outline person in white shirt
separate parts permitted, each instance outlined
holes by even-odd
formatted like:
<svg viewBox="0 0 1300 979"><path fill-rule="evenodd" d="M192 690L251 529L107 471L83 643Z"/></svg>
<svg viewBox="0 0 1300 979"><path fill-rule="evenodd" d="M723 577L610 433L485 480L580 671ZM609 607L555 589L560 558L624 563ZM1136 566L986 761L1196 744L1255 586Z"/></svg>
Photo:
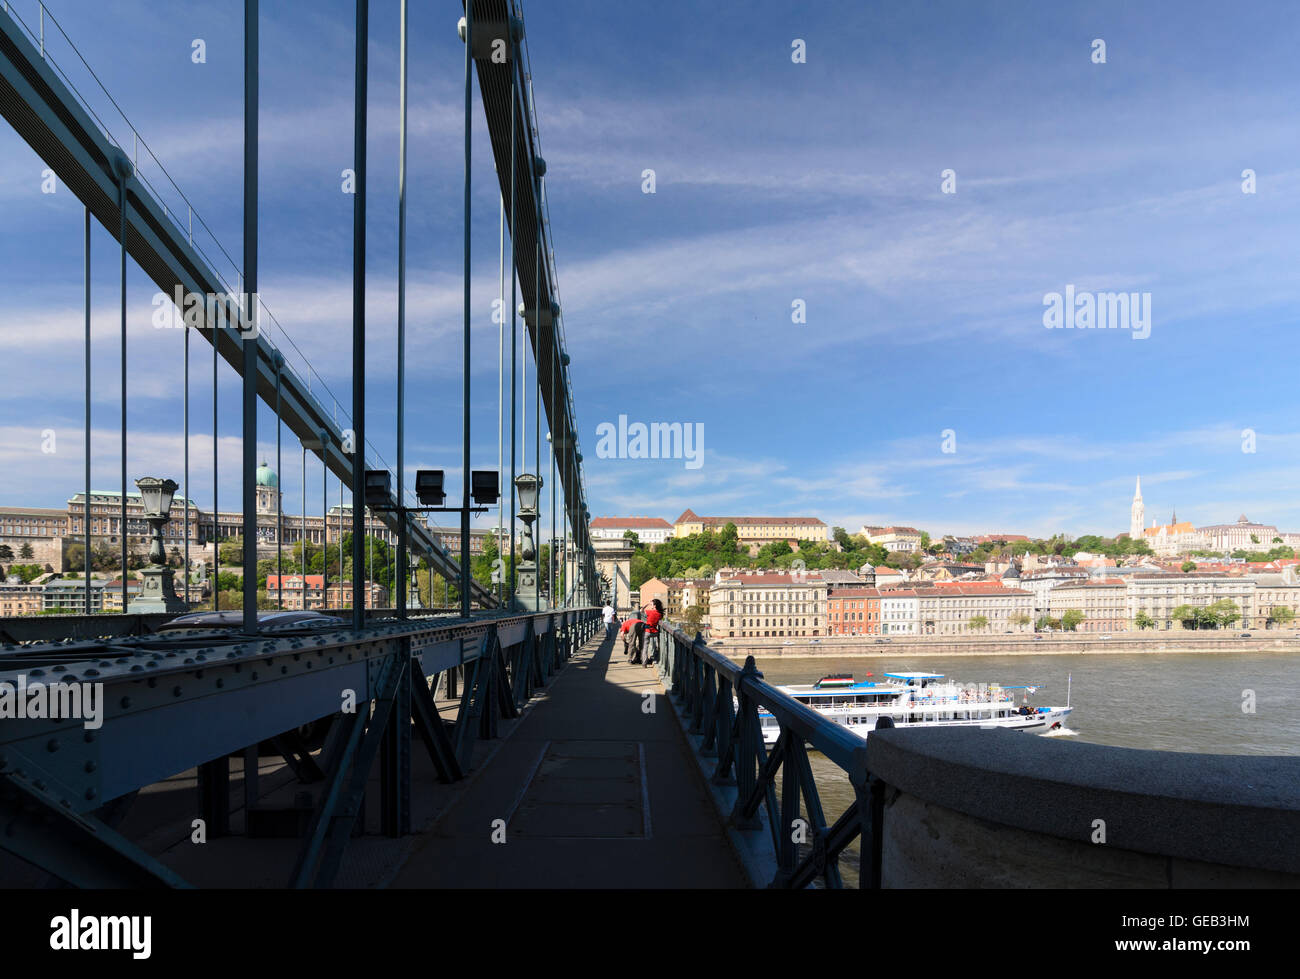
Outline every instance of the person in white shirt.
<svg viewBox="0 0 1300 979"><path fill-rule="evenodd" d="M605 626L605 630L606 638L612 638L615 634L615 611L611 604L606 604L603 609L603 619Z"/></svg>

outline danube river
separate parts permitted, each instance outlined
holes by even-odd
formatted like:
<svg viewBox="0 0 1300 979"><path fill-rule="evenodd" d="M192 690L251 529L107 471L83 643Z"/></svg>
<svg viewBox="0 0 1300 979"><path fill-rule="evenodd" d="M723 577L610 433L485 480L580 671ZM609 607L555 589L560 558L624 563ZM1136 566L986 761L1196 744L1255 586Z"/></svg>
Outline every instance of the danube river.
<svg viewBox="0 0 1300 979"><path fill-rule="evenodd" d="M942 674L958 682L1038 685L1029 702L1039 705L1064 705L1068 675L1072 676L1070 704L1074 709L1062 738L1125 747L1218 754L1265 755L1300 755L1300 657L1290 651L1239 653L971 656L909 658L905 656L757 659L766 682L776 685L811 683L827 674L852 673L857 680L878 679L885 672L923 671ZM815 751L809 755L828 820L833 822L852 801L853 794L844 772ZM856 887L857 847L840 863L847 883ZM1253 692L1254 712L1242 711Z"/></svg>

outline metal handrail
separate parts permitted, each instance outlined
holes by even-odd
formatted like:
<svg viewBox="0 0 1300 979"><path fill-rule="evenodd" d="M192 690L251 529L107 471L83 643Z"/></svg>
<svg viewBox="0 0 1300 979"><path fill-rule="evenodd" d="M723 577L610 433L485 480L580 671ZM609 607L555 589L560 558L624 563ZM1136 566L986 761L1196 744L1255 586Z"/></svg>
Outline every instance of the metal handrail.
<svg viewBox="0 0 1300 979"><path fill-rule="evenodd" d="M707 646L699 634L693 639L673 625L661 629L659 670L677 705L701 759L717 759L709 780L723 791L735 786L735 799L726 818L729 833L743 834L739 844L752 852L755 839L770 838L775 870L768 886L803 888L820 878L824 887L843 887L839 858L853 840L859 840L859 882L863 888L879 888L884 784L868 770L866 740L765 682L750 655L742 668ZM834 824L827 823L806 752L811 746L846 773L856 799ZM759 709L776 718L781 733L769 754L760 729ZM883 717L878 726L892 727L892 719ZM782 802L776 799L778 775ZM766 872L752 867L751 874Z"/></svg>

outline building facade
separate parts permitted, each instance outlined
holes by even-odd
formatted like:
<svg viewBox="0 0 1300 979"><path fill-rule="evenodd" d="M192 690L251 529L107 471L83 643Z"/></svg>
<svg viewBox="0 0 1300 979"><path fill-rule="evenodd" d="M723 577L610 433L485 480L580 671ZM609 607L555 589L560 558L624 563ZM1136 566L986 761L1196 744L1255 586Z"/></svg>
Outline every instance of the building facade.
<svg viewBox="0 0 1300 979"><path fill-rule="evenodd" d="M728 523L736 525L738 543L746 547L753 553L766 544L782 541L793 544L800 540L827 541L829 529L821 519L809 517L701 517L688 508L673 523L673 536L680 538L707 531L720 532Z"/></svg>
<svg viewBox="0 0 1300 979"><path fill-rule="evenodd" d="M738 573L724 578L720 572L709 592L710 621L714 637L729 638L815 637L827 635L827 585L815 572L804 575L749 573Z"/></svg>
<svg viewBox="0 0 1300 979"><path fill-rule="evenodd" d="M862 526L861 533L867 537L869 543L880 545L890 552L912 553L920 550L921 532L915 528L896 526L886 527Z"/></svg>
<svg viewBox="0 0 1300 979"><path fill-rule="evenodd" d="M1083 633L1111 633L1129 630L1132 626L1128 616L1128 588L1124 580L1109 579L1064 583L1053 589L1048 594L1049 602L1048 613L1052 618L1059 619L1068 611L1076 610L1085 616L1073 631Z"/></svg>
<svg viewBox="0 0 1300 979"><path fill-rule="evenodd" d="M590 521L591 534L594 539L623 539L626 531L632 531L640 542L649 545L657 545L674 536L674 526L662 518L632 516L634 517L597 517Z"/></svg>

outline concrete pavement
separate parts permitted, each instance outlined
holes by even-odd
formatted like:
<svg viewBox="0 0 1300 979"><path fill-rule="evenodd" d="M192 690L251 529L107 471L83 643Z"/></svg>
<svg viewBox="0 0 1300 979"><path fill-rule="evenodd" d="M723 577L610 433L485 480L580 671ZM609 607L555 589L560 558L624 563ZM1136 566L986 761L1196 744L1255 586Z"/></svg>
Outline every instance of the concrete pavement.
<svg viewBox="0 0 1300 979"><path fill-rule="evenodd" d="M620 642L603 640L578 653L459 796L415 842L389 883L393 887L731 888L748 887L655 670L625 663Z"/></svg>

